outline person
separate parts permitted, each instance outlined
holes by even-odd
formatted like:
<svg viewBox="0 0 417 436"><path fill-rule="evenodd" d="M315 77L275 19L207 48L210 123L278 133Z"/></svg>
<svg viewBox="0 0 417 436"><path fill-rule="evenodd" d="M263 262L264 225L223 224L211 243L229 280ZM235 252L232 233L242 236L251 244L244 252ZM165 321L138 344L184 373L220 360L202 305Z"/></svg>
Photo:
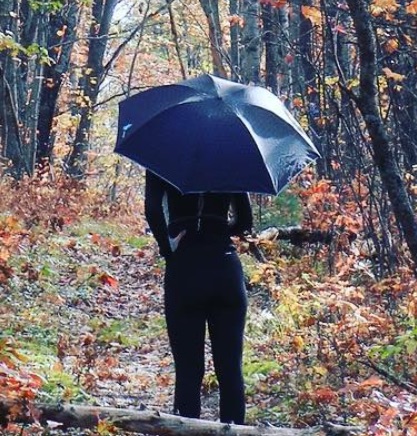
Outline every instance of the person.
<svg viewBox="0 0 417 436"><path fill-rule="evenodd" d="M205 333L208 326L215 372L219 384L220 400L220 421L226 423L245 424L245 399L242 369L243 340L247 303L246 291L241 263L231 236L238 236L251 231L253 222L252 213L248 194L217 193L189 194L182 195L180 191L153 173L146 171L145 214L149 226L159 246L160 254L166 259L164 283L164 294L165 314L169 340L175 364L175 379L174 412L184 417L199 418L201 410L201 387L205 369ZM234 220L230 221L230 210L233 210Z"/></svg>

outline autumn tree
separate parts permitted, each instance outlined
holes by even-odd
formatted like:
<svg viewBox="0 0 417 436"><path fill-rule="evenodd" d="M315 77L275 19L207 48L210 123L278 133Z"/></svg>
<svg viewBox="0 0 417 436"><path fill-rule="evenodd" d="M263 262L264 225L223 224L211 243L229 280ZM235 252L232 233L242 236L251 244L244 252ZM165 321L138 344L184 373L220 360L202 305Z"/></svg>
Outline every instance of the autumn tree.
<svg viewBox="0 0 417 436"><path fill-rule="evenodd" d="M370 14L367 2L359 0L347 0L355 27L359 50L360 72L360 83L359 96L354 98L363 117L371 138L375 163L379 170L382 180L387 191L398 223L403 233L414 261L417 265L417 223L413 209L401 175L400 169L397 162L391 145L392 141L384 125L378 102L378 93L377 78L378 74L377 55L377 48Z"/></svg>
<svg viewBox="0 0 417 436"><path fill-rule="evenodd" d="M79 2L66 2L58 11L50 14L47 39L44 44L48 51L49 61L44 67L43 76L43 81L40 93L40 103L38 119L38 132L37 139L36 160L39 164L43 165L52 163L53 157L54 136L53 131L54 119L59 110L58 105L60 94L65 85L71 86L71 81L68 79L71 72L70 67L73 48L76 41L76 30L79 22L80 6Z"/></svg>
<svg viewBox="0 0 417 436"><path fill-rule="evenodd" d="M74 142L66 161L66 171L73 176L80 176L85 162L85 153L88 148L88 138L91 125L91 115L101 84L109 70L104 64L110 28L114 11L120 0L98 1L93 2L57 0L47 2L31 0L3 1L0 6L0 95L4 103L1 108L0 119L0 138L2 146L1 153L12 174L19 179L24 174L33 175L36 165L43 165L53 160L55 140L55 120L60 111L72 110L74 119L78 120ZM81 31L86 19L90 20L89 30L85 36ZM75 54L76 44L83 45L82 50L86 55ZM63 103L62 98L64 94L70 94L72 102ZM135 26L133 36L140 28ZM79 81L73 80L78 75Z"/></svg>
<svg viewBox="0 0 417 436"><path fill-rule="evenodd" d="M44 67L52 62L46 48L50 18L61 6L61 2L36 2L24 1L18 2L7 0L0 3L0 93L2 104L0 116L0 138L2 145L2 156L12 163L12 173L19 178L25 173L32 174L36 163L37 141L37 132L40 109L40 98L43 82Z"/></svg>
<svg viewBox="0 0 417 436"><path fill-rule="evenodd" d="M99 90L105 76L105 72L104 63L110 28L115 8L119 0L95 0L93 4L90 21L89 31L87 39L87 47L88 53L86 63L81 66L81 71L79 85L79 93L82 100L82 104L78 108L79 121L73 145L71 150L66 159L66 169L69 174L74 177L83 177L85 172L86 152L89 147L89 137L92 120L92 109L97 101Z"/></svg>

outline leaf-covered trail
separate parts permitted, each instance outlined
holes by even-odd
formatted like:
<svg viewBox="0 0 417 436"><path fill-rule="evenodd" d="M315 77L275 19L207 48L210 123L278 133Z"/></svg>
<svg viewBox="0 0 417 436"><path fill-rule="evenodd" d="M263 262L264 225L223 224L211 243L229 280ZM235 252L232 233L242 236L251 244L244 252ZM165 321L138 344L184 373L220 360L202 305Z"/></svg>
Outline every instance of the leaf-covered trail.
<svg viewBox="0 0 417 436"><path fill-rule="evenodd" d="M149 407L164 411L169 407L173 381L171 360L166 332L163 328L163 306L161 288L162 269L153 265L154 259L152 250L143 250L144 256L128 255L114 257L109 264L107 273L112 277L117 277L118 286L100 286L87 302L83 301L80 308L92 319L97 319L99 324L102 323L103 329L108 329L108 347L105 359L105 373L91 391L99 404L120 407Z"/></svg>
<svg viewBox="0 0 417 436"><path fill-rule="evenodd" d="M27 399L30 389L36 390L40 402L86 404L124 408L144 408L169 413L173 411L174 369L165 326L162 287L164 263L158 255L153 238L131 226L87 218L57 230L38 226L26 231L11 219L4 233L14 243L5 270L9 278L0 282L0 381L5 382L11 398L17 393ZM254 425L268 422L281 427L307 427L329 422L357 422L366 414L372 419L372 409L380 407L382 420L390 412L390 396L400 395L404 404L415 405L415 396L396 389L358 362L357 358L376 342L375 335L393 324L384 308L385 296L375 288L353 285L336 277L319 282L307 256L274 255L269 262L261 263L248 253L244 243L239 248L249 286L249 304L243 364L247 402L247 424ZM205 374L202 391L202 419L218 420L218 391L208 342ZM415 279L411 278L400 290L415 289ZM25 391L28 379L42 382ZM405 310L415 307L410 305L405 299ZM413 336L410 347L416 345Z"/></svg>
<svg viewBox="0 0 417 436"><path fill-rule="evenodd" d="M162 284L163 276L163 263L156 253L155 246L149 237L149 244L140 249L132 249L126 246L106 244L108 249L94 254L90 253L82 255L81 250L72 249L66 253L74 258L73 264L78 263L78 268L83 269L80 260L84 257L85 265L90 265L89 271L98 278L96 287L91 288L88 296L79 295L74 298L74 288L67 296L63 287L60 291L60 295L64 300L59 311L59 322L62 330L58 335L58 353L64 370L80 376L80 381L92 397L88 400L104 406L149 408L169 413L172 411L172 404L174 380L174 370L164 321ZM206 393L203 403L203 417L216 420L216 390ZM101 246L101 237L92 235L92 240L97 239L96 244ZM206 365L212 366L209 353Z"/></svg>
<svg viewBox="0 0 417 436"><path fill-rule="evenodd" d="M156 246L151 236L135 231L135 227L121 226L114 222L95 222L88 221L59 229L34 228L29 235L21 238L19 248L10 260L14 272L0 291L0 332L13 340L27 359L22 365L31 372L42 377L43 382L39 392L39 401L53 402L60 401L118 407L148 408L168 413L172 412L174 381L174 370L165 325L162 287L164 263L157 253ZM218 392L209 345L207 340L206 375L203 382L202 397L202 418L218 420ZM252 399L255 406L259 404L260 397Z"/></svg>

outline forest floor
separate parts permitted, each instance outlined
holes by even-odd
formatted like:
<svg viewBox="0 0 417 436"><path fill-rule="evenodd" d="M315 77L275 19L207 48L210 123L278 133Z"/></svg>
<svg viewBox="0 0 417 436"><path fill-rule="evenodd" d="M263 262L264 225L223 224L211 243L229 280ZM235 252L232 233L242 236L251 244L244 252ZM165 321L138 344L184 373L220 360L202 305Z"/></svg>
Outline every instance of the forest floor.
<svg viewBox="0 0 417 436"><path fill-rule="evenodd" d="M174 381L174 369L165 326L162 285L164 266L152 237L144 231L144 224L117 217L97 218L82 215L71 223L25 220L0 214L0 236L4 245L0 250L0 379L3 395L52 403L62 402L172 412ZM415 277L397 277L377 283L363 261L348 263L351 257L345 256L340 263L340 274L329 275L324 268L328 258L319 259L321 247L311 250L273 243L261 247L268 259L262 263L249 253L247 243L238 245L248 285L249 306L246 329L243 367L247 402L247 424L305 428L330 423L366 426L366 435L409 434L417 430L417 398L412 383L402 384L403 377L414 378L415 366L411 363L417 342L413 331L402 320L415 309ZM218 390L208 341L206 369L202 391L202 418L218 421ZM398 337L401 328L406 333Z"/></svg>
<svg viewBox="0 0 417 436"><path fill-rule="evenodd" d="M37 395L41 401L52 402L64 401L114 407L148 409L171 413L173 400L174 370L165 326L162 286L164 263L157 253L157 248L151 236L133 233L131 229L110 221L101 223L87 221L61 229L37 229L43 233L22 240L19 251L10 262L14 272L6 285L0 287L0 329L3 338L11 338L22 354L26 370L42 377L42 386ZM270 390L263 382L267 371L273 370L274 362L262 354L247 369L247 376L252 380L248 397L248 423L259 423L259 410L271 401ZM207 340L206 372L202 392L202 419L218 420L218 391L209 345ZM258 290L249 291L248 327L271 315L267 308L268 295Z"/></svg>

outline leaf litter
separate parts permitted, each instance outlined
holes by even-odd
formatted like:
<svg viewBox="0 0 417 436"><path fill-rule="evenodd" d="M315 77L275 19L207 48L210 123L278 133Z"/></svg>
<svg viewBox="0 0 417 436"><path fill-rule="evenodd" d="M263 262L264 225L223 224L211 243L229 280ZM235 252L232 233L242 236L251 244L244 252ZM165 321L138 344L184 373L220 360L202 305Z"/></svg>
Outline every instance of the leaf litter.
<svg viewBox="0 0 417 436"><path fill-rule="evenodd" d="M62 401L115 407L144 408L170 413L173 401L174 371L164 320L162 282L164 264L158 255L154 241L140 226L119 224L119 218L91 221L87 214L83 219L89 222L81 232L79 224L50 229L40 225L27 230L15 220L8 219L2 234L8 243L0 258L0 360L8 368L2 372L9 393L53 403ZM369 286L349 281L349 271L342 270L333 278L320 273L311 266L318 258L302 252L282 256L277 246L266 248L272 252L265 263L255 261L243 243L239 248L247 277L250 304L246 333L244 372L247 391L248 423L271 423L275 425L306 427L333 420L337 422L370 422L377 429L398 425L414 427L415 395L402 395L400 390L386 381L368 382L374 374L359 363L371 349L384 359L409 358L406 354L416 343L414 331L410 329L392 345L386 338L395 335L392 321L406 313L415 315L414 293L405 293L405 289L415 289L415 279L410 276L408 282L396 277L379 283L371 282ZM207 343L207 372L203 383L202 418L217 420L218 388ZM386 312L387 303L396 304L397 311ZM382 401L394 397L400 401ZM381 342L380 351L374 345ZM51 434L60 430L48 429Z"/></svg>
<svg viewBox="0 0 417 436"><path fill-rule="evenodd" d="M156 253L156 248L151 238L147 236L147 244L141 248L134 248L121 240L116 247L104 238L97 236L76 239L64 230L57 234L50 234L43 244L23 244L15 255L15 273L8 283L1 284L0 332L16 339L28 360L28 367L41 374L48 382L47 390L39 388L38 397L41 401L73 401L113 407L148 409L169 413L173 402L174 370L164 320L162 289L163 263ZM202 416L208 419L216 419L213 403L209 398ZM38 273L29 277L28 258L32 270ZM216 393L206 393L207 398Z"/></svg>

